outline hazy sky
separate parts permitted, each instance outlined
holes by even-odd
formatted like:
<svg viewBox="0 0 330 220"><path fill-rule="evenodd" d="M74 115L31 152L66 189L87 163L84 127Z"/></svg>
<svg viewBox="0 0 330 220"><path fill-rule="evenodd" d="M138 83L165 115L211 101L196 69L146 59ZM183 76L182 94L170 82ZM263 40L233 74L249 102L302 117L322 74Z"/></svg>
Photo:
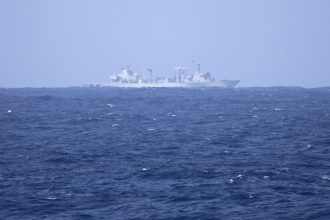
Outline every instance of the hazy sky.
<svg viewBox="0 0 330 220"><path fill-rule="evenodd" d="M65 86L108 81L110 74L119 70L128 64L137 72L146 67L152 68L155 74L163 76L172 74L175 66L184 66L189 69L193 69L192 60L202 64L202 70L211 72L217 79L241 79L240 86L267 86L286 85L312 87L330 86L330 0L325 0L0 0L0 87L49 86Z"/></svg>

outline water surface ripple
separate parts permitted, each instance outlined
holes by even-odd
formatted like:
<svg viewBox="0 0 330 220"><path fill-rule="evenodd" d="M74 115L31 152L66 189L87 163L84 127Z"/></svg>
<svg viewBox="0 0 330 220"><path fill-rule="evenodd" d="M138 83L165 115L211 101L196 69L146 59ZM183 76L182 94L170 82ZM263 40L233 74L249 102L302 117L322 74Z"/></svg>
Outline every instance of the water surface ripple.
<svg viewBox="0 0 330 220"><path fill-rule="evenodd" d="M256 88L227 90L223 89L121 89L99 88L69 88L65 89L0 89L0 219L287 219L330 219L330 89L274 88Z"/></svg>

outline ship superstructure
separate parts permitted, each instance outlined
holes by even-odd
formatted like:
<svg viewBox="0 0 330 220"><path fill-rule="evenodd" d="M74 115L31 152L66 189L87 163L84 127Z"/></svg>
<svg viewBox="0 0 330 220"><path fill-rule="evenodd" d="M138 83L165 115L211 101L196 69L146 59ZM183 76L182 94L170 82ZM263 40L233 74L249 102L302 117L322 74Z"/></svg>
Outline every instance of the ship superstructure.
<svg viewBox="0 0 330 220"><path fill-rule="evenodd" d="M124 68L118 73L112 74L110 78L110 83L106 86L119 87L134 87L138 88L149 87L213 87L234 88L239 82L239 80L225 80L217 81L213 78L209 72L202 72L200 68L200 64L197 64L195 72L192 74L187 74L185 67L175 67L174 73L172 77L154 77L152 69L148 68L144 69L143 70L142 74L137 73L132 71L130 67L128 66Z"/></svg>

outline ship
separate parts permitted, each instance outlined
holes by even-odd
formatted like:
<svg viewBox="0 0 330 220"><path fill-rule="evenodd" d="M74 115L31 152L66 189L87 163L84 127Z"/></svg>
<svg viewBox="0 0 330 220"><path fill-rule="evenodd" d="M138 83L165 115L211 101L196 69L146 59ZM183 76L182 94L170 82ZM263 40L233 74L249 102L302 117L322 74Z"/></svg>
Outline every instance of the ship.
<svg viewBox="0 0 330 220"><path fill-rule="evenodd" d="M195 72L191 74L186 74L186 68L182 67L176 67L172 77L154 77L152 69L149 68L143 69L142 75L136 72L133 72L129 66L123 67L119 73L115 73L110 76L110 82L102 86L129 88L191 88L198 87L196 88L205 87L234 88L241 80L223 80L217 81L213 78L209 72L202 72L199 64L197 64Z"/></svg>

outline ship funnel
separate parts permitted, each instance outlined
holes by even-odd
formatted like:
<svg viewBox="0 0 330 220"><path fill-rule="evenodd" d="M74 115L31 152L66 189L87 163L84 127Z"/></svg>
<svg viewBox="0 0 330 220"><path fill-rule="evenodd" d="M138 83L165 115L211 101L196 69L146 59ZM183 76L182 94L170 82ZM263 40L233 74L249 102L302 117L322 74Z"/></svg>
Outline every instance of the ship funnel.
<svg viewBox="0 0 330 220"><path fill-rule="evenodd" d="M148 82L151 83L153 82L153 78L152 69L147 69L148 75Z"/></svg>
<svg viewBox="0 0 330 220"><path fill-rule="evenodd" d="M152 83L153 81L153 75L152 71L153 73L152 69L148 68L142 70L146 71L145 72L145 81L148 83Z"/></svg>
<svg viewBox="0 0 330 220"><path fill-rule="evenodd" d="M175 77L175 82L184 82L185 78L185 68L181 67L175 67L176 72Z"/></svg>

